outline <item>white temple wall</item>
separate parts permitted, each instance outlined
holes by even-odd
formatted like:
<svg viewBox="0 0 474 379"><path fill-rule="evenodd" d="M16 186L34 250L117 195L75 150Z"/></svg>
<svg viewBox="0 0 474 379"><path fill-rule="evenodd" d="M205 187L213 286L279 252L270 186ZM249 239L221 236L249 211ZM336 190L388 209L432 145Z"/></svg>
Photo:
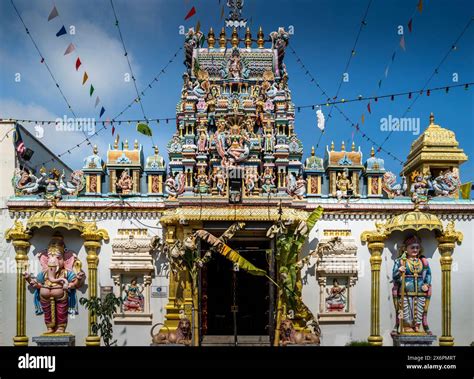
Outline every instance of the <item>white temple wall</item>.
<svg viewBox="0 0 474 379"><path fill-rule="evenodd" d="M350 229L354 240L357 246L357 255L359 263L359 278L352 293L357 314L354 324L321 324L323 346L344 345L350 341L361 340L366 340L370 333L370 313L371 279L370 254L367 245L361 243L360 236L365 230L375 230L375 221L381 221L374 218L361 220L320 220L309 234L309 246L313 248L325 229ZM456 245L453 256L452 277L452 335L455 340L455 345L469 345L474 339L474 268L473 239L474 233L472 221L466 220L455 221L456 229L464 234L464 241L460 246ZM382 257L382 262L380 274L380 333L383 337L384 345L393 345L390 333L395 323L395 313L391 291L392 287L392 272L394 260L397 256L396 247L409 232L404 233L396 232L386 242ZM437 246L437 242L433 232L423 231L419 235L421 236L424 254L428 259L432 274L432 294L428 312L428 323L433 334L440 337L442 320L441 305L441 275L440 256ZM320 292L315 273L315 258L312 258L310 264L302 271L303 283L303 300L316 316L319 311ZM443 219L444 226L448 220Z"/></svg>

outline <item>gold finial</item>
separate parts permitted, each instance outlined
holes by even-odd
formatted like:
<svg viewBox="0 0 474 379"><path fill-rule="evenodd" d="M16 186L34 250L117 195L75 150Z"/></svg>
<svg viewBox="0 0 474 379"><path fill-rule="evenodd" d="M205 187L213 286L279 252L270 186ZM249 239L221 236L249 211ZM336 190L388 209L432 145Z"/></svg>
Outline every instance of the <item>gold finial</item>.
<svg viewBox="0 0 474 379"><path fill-rule="evenodd" d="M135 139L134 144L134 149L137 150L138 150L139 146L138 141L139 140Z"/></svg>
<svg viewBox="0 0 474 379"><path fill-rule="evenodd" d="M252 40L251 32L249 27L247 27L245 37L245 44L246 48L251 48Z"/></svg>
<svg viewBox="0 0 474 379"><path fill-rule="evenodd" d="M371 152L371 157L374 157L375 155L375 151L373 146L372 145Z"/></svg>
<svg viewBox="0 0 474 379"><path fill-rule="evenodd" d="M114 142L114 149L118 149L119 140L119 136L117 133L117 136Z"/></svg>
<svg viewBox="0 0 474 379"><path fill-rule="evenodd" d="M215 46L215 37L214 32L212 27L211 27L208 34L208 47L210 48L214 48Z"/></svg>
<svg viewBox="0 0 474 379"><path fill-rule="evenodd" d="M124 149L128 150L129 147L128 140L125 140L124 147Z"/></svg>
<svg viewBox="0 0 474 379"><path fill-rule="evenodd" d="M46 173L47 170L46 169L43 165L40 169L40 173L42 174Z"/></svg>
<svg viewBox="0 0 474 379"><path fill-rule="evenodd" d="M315 154L315 149L313 145L311 151L311 156L314 156Z"/></svg>
<svg viewBox="0 0 474 379"><path fill-rule="evenodd" d="M93 154L97 155L96 154L98 153L98 149L97 145L94 145L93 148Z"/></svg>
<svg viewBox="0 0 474 379"><path fill-rule="evenodd" d="M258 48L263 48L264 46L264 34L261 26L260 25L259 30L257 36L257 44Z"/></svg>
<svg viewBox="0 0 474 379"><path fill-rule="evenodd" d="M334 151L335 148L334 141L332 141L331 144L330 150L333 151Z"/></svg>
<svg viewBox="0 0 474 379"><path fill-rule="evenodd" d="M225 29L226 28L222 27L219 38L219 45L221 49L225 48L226 46L226 42L227 42L226 38Z"/></svg>
<svg viewBox="0 0 474 379"><path fill-rule="evenodd" d="M345 143L346 142L342 141L341 150L342 151L344 152L345 150Z"/></svg>
<svg viewBox="0 0 474 379"><path fill-rule="evenodd" d="M155 155L158 156L159 155L159 151L158 146L155 145L154 148Z"/></svg>
<svg viewBox="0 0 474 379"><path fill-rule="evenodd" d="M434 115L432 111L430 114L430 125L434 125Z"/></svg>
<svg viewBox="0 0 474 379"><path fill-rule="evenodd" d="M233 48L238 47L239 41L239 39L237 31L235 27L234 28L231 37L231 44Z"/></svg>
<svg viewBox="0 0 474 379"><path fill-rule="evenodd" d="M356 148L354 140L352 143L351 150L352 151L354 152Z"/></svg>

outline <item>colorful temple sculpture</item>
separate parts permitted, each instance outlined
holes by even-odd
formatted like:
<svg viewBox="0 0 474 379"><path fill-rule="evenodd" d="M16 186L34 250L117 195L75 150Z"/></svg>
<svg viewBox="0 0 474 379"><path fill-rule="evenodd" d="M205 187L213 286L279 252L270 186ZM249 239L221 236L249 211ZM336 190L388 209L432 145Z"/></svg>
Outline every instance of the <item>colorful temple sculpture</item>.
<svg viewBox="0 0 474 379"><path fill-rule="evenodd" d="M298 138L285 54L290 35L282 27L266 36L263 30L239 29L244 24L236 1L234 15L228 19L229 28L206 33L190 28L184 39L185 70L176 109L176 130L167 146L167 161L156 148L146 152L139 143L115 140L102 155L95 146L80 168L68 178L56 168L35 170L20 163L4 177L13 175L12 188L5 189L4 231L6 256L12 263L12 275L1 274L0 344L27 345L31 343L100 346L101 338L92 327L98 319L76 300L79 296L89 299L113 294L122 301L113 317L114 335L119 345L181 344L197 346L226 344L253 345L341 345L367 339L371 345L469 345L474 339L472 323L472 260L474 201L458 197L463 164L467 159L453 132L436 124L432 114L428 126L412 145L400 176L385 169L385 162L371 150L365 157L360 147L327 145L324 157L318 157L310 141L305 141L308 152L304 160L303 142ZM2 140L1 150L13 156L16 152Z"/></svg>

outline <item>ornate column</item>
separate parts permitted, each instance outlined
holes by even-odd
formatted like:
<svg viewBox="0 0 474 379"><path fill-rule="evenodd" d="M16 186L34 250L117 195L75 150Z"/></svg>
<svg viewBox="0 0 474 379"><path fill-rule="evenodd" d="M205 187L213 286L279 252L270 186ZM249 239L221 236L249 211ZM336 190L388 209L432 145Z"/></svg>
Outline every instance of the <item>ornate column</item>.
<svg viewBox="0 0 474 379"><path fill-rule="evenodd" d="M383 342L383 338L380 334L380 268L382 260L381 256L384 248L384 243L386 236L382 225L376 223L377 230L375 231L363 232L361 236L361 241L367 243L371 256L370 260L371 268L371 313L370 336L367 338L369 343L374 346L382 346Z"/></svg>
<svg viewBox="0 0 474 379"><path fill-rule="evenodd" d="M454 230L454 222L450 221L443 233L437 238L438 242L438 249L441 255L440 259L442 275L442 335L439 339L439 346L454 346L454 338L451 334L451 271L453 258L452 257L456 243L460 244L463 238L463 234Z"/></svg>
<svg viewBox="0 0 474 379"><path fill-rule="evenodd" d="M14 226L5 232L5 238L7 241L11 240L16 253L15 259L17 263L17 285L16 322L16 334L13 340L13 346L28 346L28 338L26 335L26 283L23 275L28 269L28 252L31 245L29 240L32 236L20 221L15 221Z"/></svg>
<svg viewBox="0 0 474 379"><path fill-rule="evenodd" d="M98 229L96 223L94 222L85 224L83 232L81 236L84 238L84 245L87 255L89 290L89 299L93 297L97 297L97 269L99 261L99 257L98 255L101 245L102 240L108 240L109 238L107 231L103 229ZM96 316L92 316L91 311L89 311L88 322L88 335L86 338L86 346L100 346L100 337L92 331L92 324L97 321Z"/></svg>

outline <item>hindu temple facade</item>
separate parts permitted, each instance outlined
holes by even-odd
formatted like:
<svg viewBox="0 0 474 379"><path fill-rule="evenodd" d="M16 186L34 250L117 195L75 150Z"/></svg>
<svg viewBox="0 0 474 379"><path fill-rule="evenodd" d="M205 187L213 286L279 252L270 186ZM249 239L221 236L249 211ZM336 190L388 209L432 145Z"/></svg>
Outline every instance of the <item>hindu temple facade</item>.
<svg viewBox="0 0 474 379"><path fill-rule="evenodd" d="M384 160L376 156L374 150L364 153L360 147L330 144L323 158L312 154L303 162L303 143L298 139L288 74L283 60L290 36L282 27L266 36L260 27L254 38L249 28L243 33L222 29L218 35L211 29L206 37L201 31L190 29L184 41L185 67L182 90L176 108L176 131L168 145L168 162L157 150L145 152L139 142L114 140L106 153L95 148L69 179L55 169L34 171L16 166L11 194L6 202L5 253L16 269L2 273L0 344L22 346L56 338L63 344L98 346L101 338L90 327L96 320L80 302L80 298L104 297L110 293L123 300L113 317L114 333L118 345L143 345L171 343L169 331L179 331L183 320L189 321L189 345L234 343L234 334L243 344L282 345L297 343L286 337L283 325L287 320L308 344L343 345L356 340L367 340L373 345L468 345L474 340L472 319L474 278L472 220L474 213L474 202L458 198L462 165L467 159L453 132L436 124L433 114L425 131L414 141L400 177L384 169ZM398 278L392 267L410 262L403 247L404 240L421 244L423 257L413 259L425 279L429 267L430 277L414 290L393 291ZM293 236L302 237L293 262L283 261L281 240ZM403 314L413 303L424 328L412 324L408 329ZM309 216L321 212L319 220L304 232ZM407 271L402 286L413 280ZM293 286L289 296L284 294L287 286Z"/></svg>

